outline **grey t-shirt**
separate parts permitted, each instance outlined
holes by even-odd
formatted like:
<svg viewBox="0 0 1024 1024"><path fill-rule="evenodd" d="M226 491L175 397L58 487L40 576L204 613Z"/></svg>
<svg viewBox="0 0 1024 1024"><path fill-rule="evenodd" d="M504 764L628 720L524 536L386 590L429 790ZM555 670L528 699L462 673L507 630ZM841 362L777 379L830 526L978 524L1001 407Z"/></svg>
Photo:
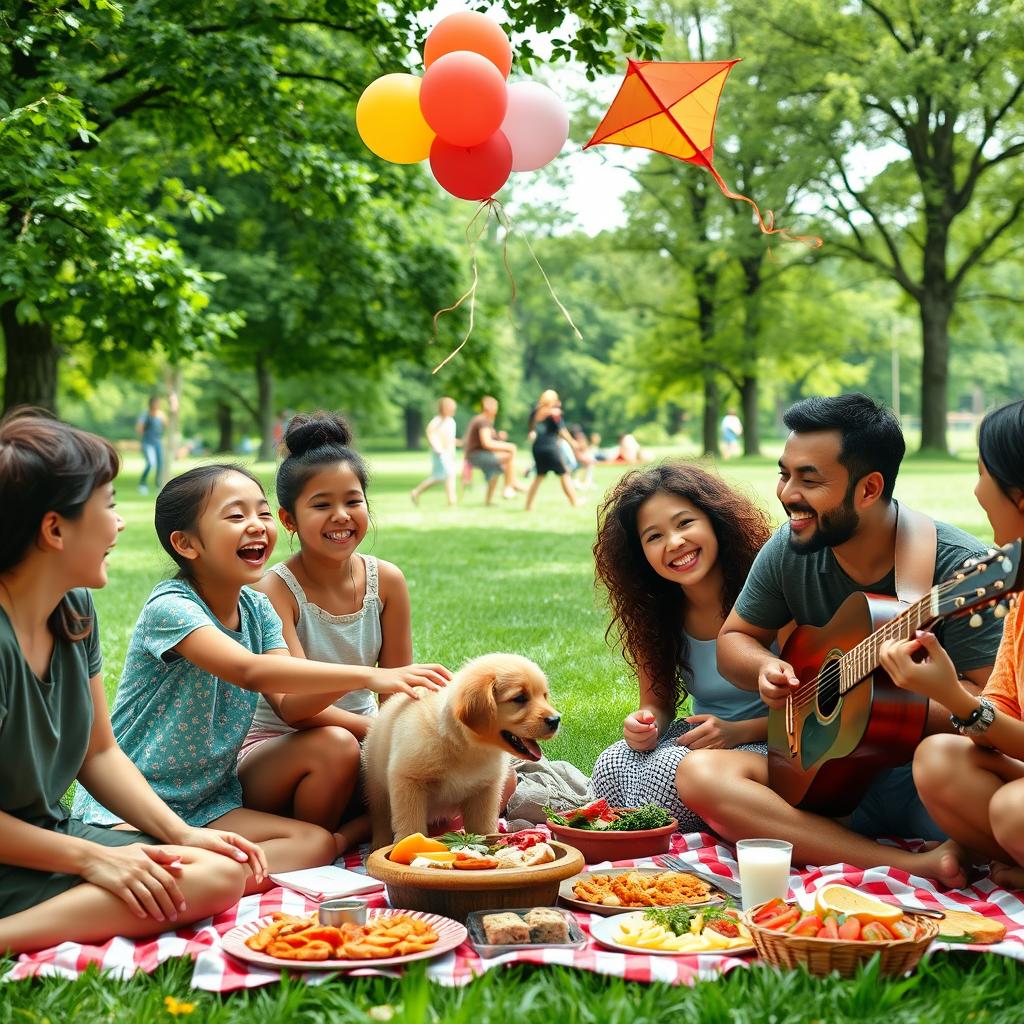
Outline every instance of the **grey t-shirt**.
<svg viewBox="0 0 1024 1024"><path fill-rule="evenodd" d="M85 589L68 591L67 600L75 614L92 619L91 633L80 641L55 640L47 680L38 679L25 659L7 614L0 608L0 751L0 810L33 825L53 829L69 817L61 799L81 769L88 746L94 713L89 681L102 667L98 627L91 594Z"/></svg>
<svg viewBox="0 0 1024 1024"><path fill-rule="evenodd" d="M890 571L883 579L867 585L858 584L845 573L830 548L806 555L795 553L789 545L790 524L783 523L758 554L735 605L736 613L752 625L766 629L778 629L793 620L800 625L824 626L831 619L843 601L853 593L862 592L895 597L895 571ZM974 629L969 626L967 617L951 620L936 629L937 635L960 673L993 665L1002 633L1002 620L986 614L982 627ZM973 536L947 523L936 521L937 543L936 562L933 584L951 578L962 566L965 560L985 553L985 546Z"/></svg>

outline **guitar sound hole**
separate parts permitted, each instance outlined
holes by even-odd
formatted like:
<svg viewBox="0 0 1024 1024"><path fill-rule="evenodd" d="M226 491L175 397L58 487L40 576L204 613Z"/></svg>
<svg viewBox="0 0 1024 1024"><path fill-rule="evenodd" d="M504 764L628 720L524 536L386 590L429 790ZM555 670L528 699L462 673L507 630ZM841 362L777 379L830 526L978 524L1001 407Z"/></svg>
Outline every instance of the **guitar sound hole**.
<svg viewBox="0 0 1024 1024"><path fill-rule="evenodd" d="M820 715L825 718L829 717L836 709L841 699L839 663L836 659L824 665L819 674L817 690L817 704Z"/></svg>

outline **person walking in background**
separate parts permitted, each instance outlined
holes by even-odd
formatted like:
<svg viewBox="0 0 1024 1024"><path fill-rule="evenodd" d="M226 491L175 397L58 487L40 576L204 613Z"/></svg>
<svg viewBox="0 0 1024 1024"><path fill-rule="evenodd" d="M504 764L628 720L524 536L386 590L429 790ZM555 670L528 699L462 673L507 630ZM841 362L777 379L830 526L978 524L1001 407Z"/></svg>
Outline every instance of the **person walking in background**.
<svg viewBox="0 0 1024 1024"><path fill-rule="evenodd" d="M420 494L435 484L444 483L449 506L453 506L457 503L455 454L457 429L454 417L457 406L455 400L447 396L440 399L438 407L438 413L428 424L425 432L431 452L432 464L430 475L414 488L410 493L410 497L414 504L418 504Z"/></svg>
<svg viewBox="0 0 1024 1024"><path fill-rule="evenodd" d="M542 393L535 409L531 426L537 435L533 443L533 453L537 474L531 483L526 500L526 511L531 510L536 494L545 475L550 472L556 473L560 479L564 493L572 506L580 504L572 481L571 472L560 443L564 440L574 451L574 442L563 422L561 404L557 392L549 389Z"/></svg>
<svg viewBox="0 0 1024 1024"><path fill-rule="evenodd" d="M481 412L471 420L467 426L464 441L465 456L470 465L483 470L487 483L485 504L491 505L499 477L504 474L505 488L503 493L505 497L514 497L519 489L516 479L516 461L517 447L514 443L502 440L494 429L494 425L499 406L497 399L492 396L485 396L481 401Z"/></svg>
<svg viewBox="0 0 1024 1024"><path fill-rule="evenodd" d="M147 481L151 468L154 472L155 490L159 491L163 484L164 461L163 456L163 438L166 427L166 417L160 407L161 399L159 395L154 395L149 399L147 411L136 422L136 432L140 438L142 454L145 462L139 485L140 492L146 495L149 491Z"/></svg>
<svg viewBox="0 0 1024 1024"><path fill-rule="evenodd" d="M743 425L734 408L730 408L721 421L720 429L723 458L727 459L741 455L740 439L743 435Z"/></svg>

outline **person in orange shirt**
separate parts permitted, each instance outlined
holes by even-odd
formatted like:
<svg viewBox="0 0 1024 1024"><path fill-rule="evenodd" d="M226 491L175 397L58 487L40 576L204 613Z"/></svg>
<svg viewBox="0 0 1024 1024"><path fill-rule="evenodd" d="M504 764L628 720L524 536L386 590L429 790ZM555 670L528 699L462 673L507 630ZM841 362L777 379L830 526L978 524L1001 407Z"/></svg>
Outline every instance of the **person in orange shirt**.
<svg viewBox="0 0 1024 1024"><path fill-rule="evenodd" d="M961 735L930 735L917 748L913 764L914 780L922 800L935 822L966 850L965 862L991 862L991 880L1007 888L1024 889L1024 664L1024 616L1019 598L1004 620L1004 634L992 672L980 697L961 686L952 662L931 633L921 632L913 640L883 644L880 662L896 684L941 703L952 712L951 721ZM990 520L996 544L1004 544L1024 535L1024 404L1024 399L1001 407L985 416L979 431L979 475L974 494Z"/></svg>

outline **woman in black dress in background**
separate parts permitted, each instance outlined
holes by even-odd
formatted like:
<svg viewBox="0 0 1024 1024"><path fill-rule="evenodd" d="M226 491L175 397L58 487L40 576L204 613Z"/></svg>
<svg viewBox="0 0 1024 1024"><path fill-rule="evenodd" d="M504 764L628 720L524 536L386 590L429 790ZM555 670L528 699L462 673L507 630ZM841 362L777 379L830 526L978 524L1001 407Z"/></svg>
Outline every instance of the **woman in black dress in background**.
<svg viewBox="0 0 1024 1024"><path fill-rule="evenodd" d="M566 464L560 446L560 439L565 439L575 450L576 444L564 425L559 395L550 389L542 393L532 416L531 428L537 433L533 445L533 453L537 474L531 483L525 505L527 512L531 509L539 486L547 473L556 473L560 478L563 491L572 506L580 505L571 477L570 469Z"/></svg>

